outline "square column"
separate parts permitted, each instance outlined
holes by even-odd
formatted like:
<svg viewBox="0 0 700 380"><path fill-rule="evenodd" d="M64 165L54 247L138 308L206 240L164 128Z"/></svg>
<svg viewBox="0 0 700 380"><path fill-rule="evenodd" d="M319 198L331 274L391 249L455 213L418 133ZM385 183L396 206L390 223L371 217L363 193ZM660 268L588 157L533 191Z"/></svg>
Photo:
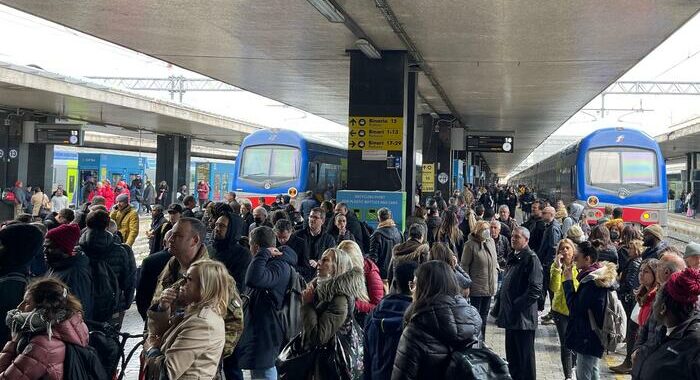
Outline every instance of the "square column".
<svg viewBox="0 0 700 380"><path fill-rule="evenodd" d="M189 137L169 135L158 135L157 140L156 163L156 183L153 183L157 190L158 184L162 181L166 181L170 189L167 202L172 204L175 200L175 195L180 185L189 183L191 151L191 140Z"/></svg>

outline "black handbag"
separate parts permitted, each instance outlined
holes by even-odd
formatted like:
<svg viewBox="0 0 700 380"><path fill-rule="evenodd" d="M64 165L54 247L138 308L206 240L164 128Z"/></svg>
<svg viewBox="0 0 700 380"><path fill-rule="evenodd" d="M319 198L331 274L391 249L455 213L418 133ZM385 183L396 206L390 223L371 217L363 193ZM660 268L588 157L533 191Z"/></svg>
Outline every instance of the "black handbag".
<svg viewBox="0 0 700 380"><path fill-rule="evenodd" d="M319 350L317 360L317 367L320 379L358 380L362 378L363 374L363 340L362 331L354 318L350 317L337 333L331 341Z"/></svg>
<svg viewBox="0 0 700 380"><path fill-rule="evenodd" d="M313 374L314 368L319 352L319 346L308 350L304 350L302 342L302 333L299 333L289 342L283 348L276 361L277 372L280 380L290 379L308 379Z"/></svg>

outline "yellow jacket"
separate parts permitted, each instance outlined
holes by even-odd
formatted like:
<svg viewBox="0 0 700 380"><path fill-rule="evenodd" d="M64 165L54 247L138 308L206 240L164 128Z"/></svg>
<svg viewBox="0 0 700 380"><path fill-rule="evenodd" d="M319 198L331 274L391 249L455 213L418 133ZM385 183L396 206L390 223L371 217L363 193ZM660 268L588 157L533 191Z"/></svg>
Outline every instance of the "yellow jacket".
<svg viewBox="0 0 700 380"><path fill-rule="evenodd" d="M553 262L550 268L550 289L554 294L552 305L552 310L566 316L569 316L569 310L567 306L566 300L562 284L565 280L562 269L557 267L556 262ZM578 271L575 264L572 262L573 268L572 272L573 276L573 284L575 289L577 289L579 284L577 279Z"/></svg>
<svg viewBox="0 0 700 380"><path fill-rule="evenodd" d="M116 223L119 231L124 239L124 243L132 247L139 232L139 219L137 211L130 206L128 206L123 210L115 210L111 212L110 216Z"/></svg>

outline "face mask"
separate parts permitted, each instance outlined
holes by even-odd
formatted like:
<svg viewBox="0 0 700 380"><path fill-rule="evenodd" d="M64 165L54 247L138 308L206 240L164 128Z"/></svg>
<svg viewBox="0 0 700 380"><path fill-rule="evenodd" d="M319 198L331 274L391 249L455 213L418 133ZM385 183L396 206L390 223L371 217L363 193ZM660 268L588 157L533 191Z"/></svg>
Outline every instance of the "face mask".
<svg viewBox="0 0 700 380"><path fill-rule="evenodd" d="M487 240L490 236L490 231L488 230L483 230L481 234L482 240Z"/></svg>
<svg viewBox="0 0 700 380"><path fill-rule="evenodd" d="M617 241L619 238L620 237L618 232L616 231L611 231L610 236L612 241Z"/></svg>
<svg viewBox="0 0 700 380"><path fill-rule="evenodd" d="M264 219L259 217L254 217L254 219L255 223L259 224L263 223Z"/></svg>

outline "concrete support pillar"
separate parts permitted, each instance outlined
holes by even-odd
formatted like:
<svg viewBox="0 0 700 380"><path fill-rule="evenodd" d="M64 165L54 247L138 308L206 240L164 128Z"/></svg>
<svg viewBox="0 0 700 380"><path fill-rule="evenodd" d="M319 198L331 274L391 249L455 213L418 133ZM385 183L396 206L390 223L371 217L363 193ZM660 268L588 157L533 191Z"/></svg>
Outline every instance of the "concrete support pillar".
<svg viewBox="0 0 700 380"><path fill-rule="evenodd" d="M41 187L45 194L50 196L53 190L53 171L54 145L50 144L27 143L20 145L19 154L19 161L20 177L26 178L25 184L32 187L37 186Z"/></svg>
<svg viewBox="0 0 700 380"><path fill-rule="evenodd" d="M410 182L415 182L410 175L406 175L406 170L412 171L406 158L407 152L413 155L413 132L406 129L414 129L416 85L415 79L409 81L406 51L381 51L382 59L369 59L359 51L351 51L349 102L349 142L347 184L348 190L408 191L413 186ZM390 131L395 131L397 127L393 122L403 120L402 132L403 136L402 148L396 149L395 145L376 145L370 142L384 141ZM370 128L370 118L380 121L384 119L388 123L376 122L374 127ZM398 160L401 168L391 168ZM388 157L393 157L395 161L389 166ZM412 157L410 165L416 163Z"/></svg>
<svg viewBox="0 0 700 380"><path fill-rule="evenodd" d="M161 181L166 181L170 189L167 202L172 204L175 199L175 195L180 185L185 184L189 184L191 149L191 140L189 137L168 135L157 135L156 170L156 188Z"/></svg>
<svg viewBox="0 0 700 380"><path fill-rule="evenodd" d="M416 182L417 184L416 168L417 152L420 148L416 143L416 136L418 132L416 110L418 72L409 72L408 75L406 89L406 109L404 113L405 126L404 149L403 172L404 178L403 182L405 186L406 196L406 213L412 215L415 206Z"/></svg>
<svg viewBox="0 0 700 380"><path fill-rule="evenodd" d="M449 198L450 190L450 182L452 165L451 134L451 126L450 117L442 115L435 119L432 115L423 114L421 117L423 125L423 164L435 164L435 189L441 191L445 199ZM446 183L441 183L438 179L443 172L447 179ZM431 196L432 194L424 192L424 196Z"/></svg>

